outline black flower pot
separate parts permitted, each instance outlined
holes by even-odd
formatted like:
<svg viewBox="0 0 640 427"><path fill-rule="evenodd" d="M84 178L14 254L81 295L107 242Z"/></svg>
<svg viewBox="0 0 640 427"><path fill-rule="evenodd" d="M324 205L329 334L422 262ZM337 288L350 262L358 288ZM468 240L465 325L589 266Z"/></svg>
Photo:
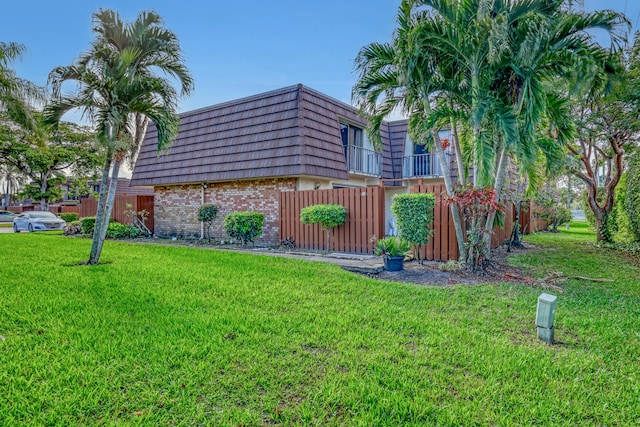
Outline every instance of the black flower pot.
<svg viewBox="0 0 640 427"><path fill-rule="evenodd" d="M403 264L405 256L403 255L399 255L401 256L396 256L384 257L384 266L385 270L390 271L399 271L403 270Z"/></svg>

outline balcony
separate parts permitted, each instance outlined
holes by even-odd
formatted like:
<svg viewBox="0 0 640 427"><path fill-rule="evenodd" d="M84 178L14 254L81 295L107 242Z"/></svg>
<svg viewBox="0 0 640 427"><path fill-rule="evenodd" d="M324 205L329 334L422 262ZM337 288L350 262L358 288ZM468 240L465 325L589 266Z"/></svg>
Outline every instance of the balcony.
<svg viewBox="0 0 640 427"><path fill-rule="evenodd" d="M348 145L345 147L346 153L346 160L349 173L380 177L381 175L381 170L382 154L374 150L352 145Z"/></svg>
<svg viewBox="0 0 640 427"><path fill-rule="evenodd" d="M427 153L425 154L421 154L408 156L404 156L403 159L402 168L403 178L424 177L443 177L442 169L436 154L434 153Z"/></svg>

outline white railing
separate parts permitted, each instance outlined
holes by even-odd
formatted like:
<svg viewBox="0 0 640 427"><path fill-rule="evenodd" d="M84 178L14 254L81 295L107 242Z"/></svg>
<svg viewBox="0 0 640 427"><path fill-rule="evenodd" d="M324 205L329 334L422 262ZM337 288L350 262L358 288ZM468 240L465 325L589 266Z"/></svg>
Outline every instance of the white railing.
<svg viewBox="0 0 640 427"><path fill-rule="evenodd" d="M403 173L403 178L420 177L443 177L442 169L436 154L434 153L425 153L427 154L422 154L407 156L403 156L403 165L402 169Z"/></svg>
<svg viewBox="0 0 640 427"><path fill-rule="evenodd" d="M346 151L346 156L347 166L350 173L355 173L375 176L380 177L381 173L381 168L382 156L380 152L374 150L352 145L348 145Z"/></svg>

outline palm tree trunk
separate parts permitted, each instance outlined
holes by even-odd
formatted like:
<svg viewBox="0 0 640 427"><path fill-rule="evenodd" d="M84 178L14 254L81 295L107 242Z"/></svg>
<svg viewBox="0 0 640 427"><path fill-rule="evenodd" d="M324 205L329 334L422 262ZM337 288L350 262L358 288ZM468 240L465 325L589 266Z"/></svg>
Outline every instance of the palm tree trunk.
<svg viewBox="0 0 640 427"><path fill-rule="evenodd" d="M459 185L464 186L466 182L464 174L464 167L459 139L458 140L457 124L455 119L451 118L450 122L452 135L452 143L455 155L456 166L457 166L458 179L457 181ZM451 102L451 107L453 110L453 102Z"/></svg>
<svg viewBox="0 0 640 427"><path fill-rule="evenodd" d="M108 230L108 226L110 221L115 199L118 178L121 162L118 158L114 159L111 175L111 179L104 207L103 217L101 218L100 231L98 237L95 262L91 264L97 264L99 260L106 235ZM96 217L96 226L99 220Z"/></svg>
<svg viewBox="0 0 640 427"><path fill-rule="evenodd" d="M496 201L500 202L502 194L502 189L504 182L504 178L509 160L506 148L506 144L503 143L500 151L500 155L496 171L495 186ZM485 244L485 249L487 250L487 254L490 254L491 246L491 236L496 213L494 209L488 214L484 228L483 237Z"/></svg>
<svg viewBox="0 0 640 427"><path fill-rule="evenodd" d="M432 136L434 140L434 147L440 164L447 194L450 198L454 193L453 185L449 171L450 171L450 166L447 161L438 133L437 129L432 129ZM461 221L460 213L458 207L454 203L450 203L450 207L453 219L459 253L459 261L465 261L465 239ZM428 116L431 112L431 107L427 97L423 103L423 105Z"/></svg>
<svg viewBox="0 0 640 427"><path fill-rule="evenodd" d="M100 237L103 233L101 227L105 213L105 209L107 194L109 171L111 167L113 156L112 148L107 151L107 157L104 164L102 178L100 187L98 203L96 213L96 219L95 223L91 249L88 264L94 265L98 263L102 246L100 242ZM104 234L106 235L106 229Z"/></svg>

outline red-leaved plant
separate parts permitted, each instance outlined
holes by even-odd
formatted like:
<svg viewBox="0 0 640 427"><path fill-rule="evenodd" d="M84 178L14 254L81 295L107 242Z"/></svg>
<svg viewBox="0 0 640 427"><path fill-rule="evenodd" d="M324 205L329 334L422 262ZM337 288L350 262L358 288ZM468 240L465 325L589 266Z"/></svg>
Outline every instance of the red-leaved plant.
<svg viewBox="0 0 640 427"><path fill-rule="evenodd" d="M467 238L465 246L466 254L465 253L466 262L475 269L481 268L485 268L489 257L483 238L484 234L485 226L488 216L494 212L504 212L502 207L497 201L495 188L475 188L471 186L455 186L453 196L445 198L445 203L449 204L454 203L458 208L465 220Z"/></svg>

